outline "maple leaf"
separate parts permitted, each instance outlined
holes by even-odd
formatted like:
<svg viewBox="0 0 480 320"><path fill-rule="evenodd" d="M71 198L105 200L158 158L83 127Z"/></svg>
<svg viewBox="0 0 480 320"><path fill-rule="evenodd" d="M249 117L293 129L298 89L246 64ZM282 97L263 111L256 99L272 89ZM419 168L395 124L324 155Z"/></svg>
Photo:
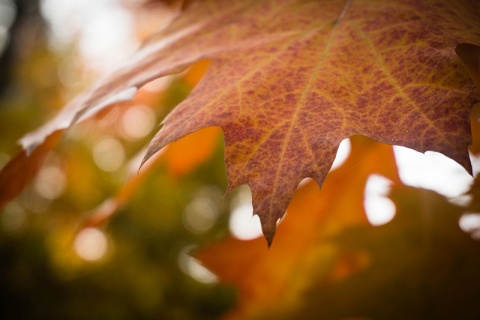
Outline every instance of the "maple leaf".
<svg viewBox="0 0 480 320"><path fill-rule="evenodd" d="M237 1L215 0L194 5L150 41L120 69L105 79L70 106L75 113L67 113L70 123L83 119L115 101L129 99L139 87L158 77L182 71L197 60L211 59L211 66L205 77L186 100L182 103L164 120L162 128L151 143L144 161L166 145L204 127L219 126L224 131L226 171L230 190L242 184L248 184L252 190L254 212L260 216L265 237L270 245L275 233L277 220L281 218L299 182L306 177L312 177L320 186L328 172L340 141L353 135L364 135L382 142L409 147L422 152L429 150L442 152L471 171L467 148L470 142L469 111L479 97L465 67L455 53L456 46L463 43L480 44L480 3L476 0L449 1L445 0L319 1L285 0ZM64 125L64 118L23 140L25 148L41 143L59 123ZM474 58L480 55L472 52Z"/></svg>

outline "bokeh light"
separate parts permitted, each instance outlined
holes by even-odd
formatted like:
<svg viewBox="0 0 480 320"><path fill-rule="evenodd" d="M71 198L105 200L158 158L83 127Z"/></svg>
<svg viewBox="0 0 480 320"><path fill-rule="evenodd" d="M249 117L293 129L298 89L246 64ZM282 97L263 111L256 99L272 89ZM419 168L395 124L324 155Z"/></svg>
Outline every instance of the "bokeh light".
<svg viewBox="0 0 480 320"><path fill-rule="evenodd" d="M100 259L104 257L107 252L108 248L108 242L107 238L103 232L98 229L94 228L85 228L79 232L75 238L74 243L74 249L78 256L83 259L89 261L95 261Z"/></svg>
<svg viewBox="0 0 480 320"><path fill-rule="evenodd" d="M243 240L247 240L256 238L262 235L262 232L260 220L258 216L253 214L253 210L251 192L248 186L244 185L239 187L231 202L231 211L229 223L229 228L232 235L237 238Z"/></svg>
<svg viewBox="0 0 480 320"><path fill-rule="evenodd" d="M1 216L2 226L4 230L10 233L14 233L20 231L25 225L27 220L27 216L25 211L19 204L15 202L11 202L5 207L4 211Z"/></svg>
<svg viewBox="0 0 480 320"><path fill-rule="evenodd" d="M398 168L399 175L403 183L410 186L432 190L448 198L451 202L464 205L471 200L465 194L469 189L473 182L473 177L458 163L440 153L429 151L424 154L405 147L394 146L394 152Z"/></svg>
<svg viewBox="0 0 480 320"><path fill-rule="evenodd" d="M14 3L9 0L0 0L0 55L2 54L6 47L10 37L9 34L9 29L13 22L15 18L16 13L16 9Z"/></svg>
<svg viewBox="0 0 480 320"><path fill-rule="evenodd" d="M59 167L55 166L46 166L41 169L34 182L34 187L36 192L44 198L52 200L58 198L64 191L66 187L66 178L65 174Z"/></svg>
<svg viewBox="0 0 480 320"><path fill-rule="evenodd" d="M335 169L337 168L344 163L350 154L351 152L351 143L350 139L346 139L342 140L338 148L335 159L334 160L330 169L330 171Z"/></svg>
<svg viewBox="0 0 480 320"><path fill-rule="evenodd" d="M192 246L185 246L180 252L178 256L178 264L180 268L184 273L198 281L207 284L212 284L218 282L217 276L200 264L198 260L192 257L189 252L196 247Z"/></svg>
<svg viewBox="0 0 480 320"><path fill-rule="evenodd" d="M121 143L115 138L108 137L99 140L95 145L93 149L93 157L95 162L98 167L104 171L108 172L112 172L117 170L124 164L125 160L125 151Z"/></svg>
<svg viewBox="0 0 480 320"><path fill-rule="evenodd" d="M215 204L211 199L204 197L197 197L192 200L187 206L184 213L183 218L184 224L188 230L194 233L202 233L208 231L215 223L218 217L219 213L218 207Z"/></svg>
<svg viewBox="0 0 480 320"><path fill-rule="evenodd" d="M216 186L210 185L206 185L199 188L195 193L192 199L185 208L182 218L184 226L192 233L201 234L206 232L214 226L220 214L220 206L223 202L223 192Z"/></svg>
<svg viewBox="0 0 480 320"><path fill-rule="evenodd" d="M470 213L463 214L459 220L459 225L461 229L465 232L470 234L474 239L479 240L480 240L480 213L475 212L475 213L470 212Z"/></svg>
<svg viewBox="0 0 480 320"><path fill-rule="evenodd" d="M396 207L392 200L388 196L392 182L385 177L377 174L373 174L368 177L364 192L364 208L370 223L375 226L381 225L387 223L393 219L396 211Z"/></svg>
<svg viewBox="0 0 480 320"><path fill-rule="evenodd" d="M105 72L128 57L138 45L134 33L133 18L119 1L107 0L89 0L75 1L53 0L42 0L41 9L42 14L50 24L50 41L53 48L60 51L71 45L72 39L76 39L81 55L90 67Z"/></svg>
<svg viewBox="0 0 480 320"><path fill-rule="evenodd" d="M152 131L155 126L156 122L156 116L153 110L149 106L145 105L137 105L128 109L122 116L120 124L120 134L125 138L130 140L134 140L142 138L148 135Z"/></svg>

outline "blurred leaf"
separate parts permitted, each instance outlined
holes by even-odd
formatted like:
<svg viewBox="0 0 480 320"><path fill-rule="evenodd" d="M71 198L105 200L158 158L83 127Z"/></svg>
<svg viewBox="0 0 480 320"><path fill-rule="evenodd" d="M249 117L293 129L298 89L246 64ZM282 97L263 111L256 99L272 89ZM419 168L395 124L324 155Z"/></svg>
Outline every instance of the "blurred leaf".
<svg viewBox="0 0 480 320"><path fill-rule="evenodd" d="M348 318L373 319L476 319L480 317L478 306L478 298L480 294L480 243L461 230L458 223L463 209L447 202L445 198L431 191L402 186L395 186L392 192L392 197L397 207L397 214L392 221L382 226L375 227L371 226L357 227L346 230L336 238L336 243L346 250L357 250L369 255L371 263L369 267L340 282L330 283L323 283L311 289L307 296L305 308L295 316L304 319L344 319Z"/></svg>
<svg viewBox="0 0 480 320"><path fill-rule="evenodd" d="M60 140L63 134L63 130L59 130L50 135L44 143L33 151L31 155L27 155L27 151L23 150L12 159L9 162L0 172L0 208L17 196L34 177L43 163L43 161L48 154L57 144Z"/></svg>
<svg viewBox="0 0 480 320"><path fill-rule="evenodd" d="M211 156L215 147L218 145L218 139L221 135L221 130L217 127L210 127L198 131L175 142L167 146L164 154L161 156L167 164L167 168L170 174L175 177L180 177L187 174L201 164L208 160Z"/></svg>
<svg viewBox="0 0 480 320"><path fill-rule="evenodd" d="M31 150L23 150L0 171L0 185L5 186L0 193L0 208L18 195L30 182L34 178L42 164L46 154L55 147L66 129L61 129L50 135L46 134L47 139L37 146L32 146ZM186 174L192 168L208 159L217 143L218 129L206 129L204 134L200 133L190 138L185 139L164 156L168 169L174 175ZM170 107L178 103L184 97L176 91L180 85L175 82L154 92L147 90L139 90L131 103L123 102L122 109L126 110L128 106L137 104L158 105ZM209 65L208 59L195 64L179 77L190 91L203 76ZM31 136L35 136L51 130L55 127L67 128L73 115L71 107L76 103L72 102L71 106L64 109L53 121L48 123L43 127L23 138L29 140ZM114 107L120 107L119 102L115 105L106 104L94 114L100 119ZM122 190L122 202L126 201L126 190L133 190L133 185L138 186L138 182L132 182ZM190 150L190 155L186 157L181 155L182 152ZM197 150L192 153L192 145L198 146ZM181 153L177 157L173 150ZM111 205L109 210L117 210ZM97 209L103 211L107 206ZM8 186L11 182L12 186Z"/></svg>

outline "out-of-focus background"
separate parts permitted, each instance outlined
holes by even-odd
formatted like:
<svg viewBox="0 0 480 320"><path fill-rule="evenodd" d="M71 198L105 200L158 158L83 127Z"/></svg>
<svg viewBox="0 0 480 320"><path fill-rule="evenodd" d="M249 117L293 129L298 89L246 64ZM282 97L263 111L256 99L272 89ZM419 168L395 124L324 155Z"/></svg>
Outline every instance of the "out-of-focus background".
<svg viewBox="0 0 480 320"><path fill-rule="evenodd" d="M47 157L37 176L22 194L3 208L0 221L0 319L211 319L231 306L235 297L233 289L218 285L215 277L187 253L207 239L219 238L226 233L230 198L222 199L226 183L220 132L206 133L207 137L212 136L207 157L211 160L197 165L171 159L156 165L142 182L141 191L127 197L132 203L119 209L115 218L102 225L88 220L95 210L100 211L111 203L130 177L137 178L138 160L166 112L185 97L203 72L201 69L182 76L169 78L152 85L133 103L107 111L73 129ZM68 1L60 0L0 0L0 168L20 150L16 140L50 119L72 98L135 51L144 39L166 25L181 9L177 3L161 1L121 0ZM200 140L198 149L204 148Z"/></svg>
<svg viewBox="0 0 480 320"><path fill-rule="evenodd" d="M234 319L290 319L341 319L350 317L380 319L429 318L433 315L475 318L480 279L476 274L480 265L478 184L462 167L438 153L421 154L405 148L386 146L360 137L344 140L321 193L310 180L303 183L295 196L270 251L261 235L258 218L252 216L250 188L242 186L227 196L221 129L208 127L164 149L138 172L139 161L164 116L190 93L210 64L203 60L181 74L154 81L140 90L134 100L108 109L69 130L47 154L40 170L30 184L0 211L0 319L213 319L225 315ZM146 38L167 25L188 3L148 0L0 0L0 169L21 151L16 141L49 120L73 98L132 54ZM472 154L475 174L479 171L474 147Z"/></svg>

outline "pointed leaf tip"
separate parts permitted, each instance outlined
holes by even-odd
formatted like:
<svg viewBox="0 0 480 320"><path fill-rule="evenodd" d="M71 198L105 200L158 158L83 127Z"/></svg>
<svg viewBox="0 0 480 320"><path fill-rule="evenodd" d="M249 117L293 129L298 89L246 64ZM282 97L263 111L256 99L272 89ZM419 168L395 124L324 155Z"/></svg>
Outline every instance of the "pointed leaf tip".
<svg viewBox="0 0 480 320"><path fill-rule="evenodd" d="M261 219L262 232L267 242L268 247L270 248L274 238L276 231L276 221L274 220L266 220Z"/></svg>
<svg viewBox="0 0 480 320"><path fill-rule="evenodd" d="M276 232L265 233L264 231L264 236L267 242L268 247L270 250L271 244L272 244L275 233Z"/></svg>
<svg viewBox="0 0 480 320"><path fill-rule="evenodd" d="M139 166L138 170L141 170L142 168L146 163L149 160L161 149L159 148L155 148L151 147L152 143L152 141L149 146L148 146L144 156Z"/></svg>

